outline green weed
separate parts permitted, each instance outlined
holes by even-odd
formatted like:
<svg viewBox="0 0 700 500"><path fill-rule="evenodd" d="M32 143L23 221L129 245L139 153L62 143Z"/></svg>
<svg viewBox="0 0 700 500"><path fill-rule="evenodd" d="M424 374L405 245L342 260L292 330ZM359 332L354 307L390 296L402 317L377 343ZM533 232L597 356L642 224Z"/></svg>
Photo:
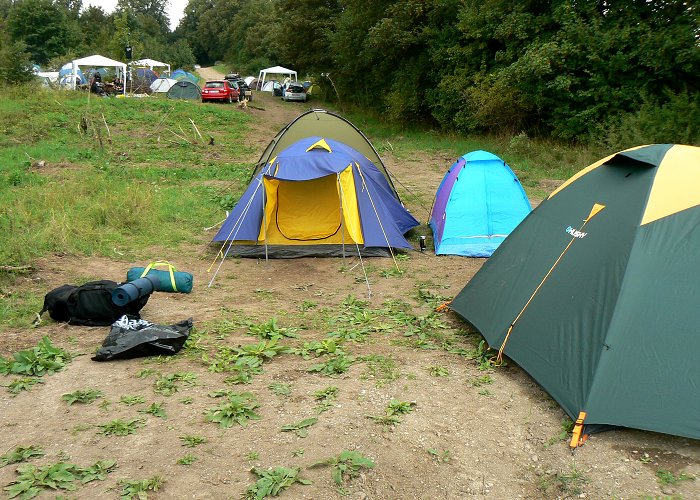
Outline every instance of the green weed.
<svg viewBox="0 0 700 500"><path fill-rule="evenodd" d="M489 374L485 374L485 375L476 378L471 381L472 386L476 387L480 387L484 385L489 385L493 383L493 379L492 378Z"/></svg>
<svg viewBox="0 0 700 500"><path fill-rule="evenodd" d="M373 468L375 465L374 461L355 451L343 450L339 455L313 464L309 467L314 467L328 465L332 467L331 475L336 484L341 485L346 479L350 479L357 476L363 468Z"/></svg>
<svg viewBox="0 0 700 500"><path fill-rule="evenodd" d="M337 377L348 371L353 362L352 358L347 357L343 354L337 354L332 356L325 362L312 365L307 371L320 373L330 377Z"/></svg>
<svg viewBox="0 0 700 500"><path fill-rule="evenodd" d="M296 423L284 425L281 427L281 431L286 432L294 432L299 437L304 438L308 436L308 428L318 422L318 418L312 417L300 421Z"/></svg>
<svg viewBox="0 0 700 500"><path fill-rule="evenodd" d="M135 433L137 428L142 426L144 422L140 419L133 419L129 421L125 421L120 419L116 419L106 424L97 425L101 428L100 433L106 435L124 436Z"/></svg>
<svg viewBox="0 0 700 500"><path fill-rule="evenodd" d="M157 492L163 485L165 481L161 476L153 476L152 478L140 480L121 479L118 483L122 488L121 495L122 500L129 500L136 498L139 500L147 500L149 491Z"/></svg>
<svg viewBox="0 0 700 500"><path fill-rule="evenodd" d="M366 362L365 369L361 376L362 379L370 379L375 380L376 387L382 387L400 378L400 372L394 360L389 357L378 355L359 356L357 360Z"/></svg>
<svg viewBox="0 0 700 500"><path fill-rule="evenodd" d="M33 457L37 457L44 456L44 451L42 448L33 446L18 446L13 450L1 456L0 457L0 468L13 464L23 462Z"/></svg>
<svg viewBox="0 0 700 500"><path fill-rule="evenodd" d="M16 395L23 391L29 391L35 384L44 382L41 379L33 377L24 377L22 378L17 378L13 380L7 385L7 389L10 394Z"/></svg>
<svg viewBox="0 0 700 500"><path fill-rule="evenodd" d="M560 432L555 436L550 438L545 444L545 448L547 448L558 442L566 440L571 434L573 430L574 426L574 421L568 418L567 418L563 420L562 419Z"/></svg>
<svg viewBox="0 0 700 500"><path fill-rule="evenodd" d="M156 417L166 419L167 417L164 409L162 403L155 403L155 402L146 408L140 409L139 408L138 412L143 413L150 414Z"/></svg>
<svg viewBox="0 0 700 500"><path fill-rule="evenodd" d="M245 457L247 461L251 462L259 459L259 453L255 451L250 451L252 452L248 452Z"/></svg>
<svg viewBox="0 0 700 500"><path fill-rule="evenodd" d="M121 396L120 401L120 403L124 404L127 406L133 406L133 405L145 403L145 399L144 397L139 395L134 396L124 395L126 396Z"/></svg>
<svg viewBox="0 0 700 500"><path fill-rule="evenodd" d="M319 403L314 407L314 411L319 414L324 412L333 407L336 398L339 391L338 387L333 386L329 386L314 393L314 399Z"/></svg>
<svg viewBox="0 0 700 500"><path fill-rule="evenodd" d="M274 394L278 396L287 396L291 394L291 388L289 384L278 382L273 382L268 385L268 389Z"/></svg>
<svg viewBox="0 0 700 500"><path fill-rule="evenodd" d="M433 448L429 448L428 451L432 458L438 462L447 463L450 459L450 454L449 450L445 450L441 451Z"/></svg>
<svg viewBox="0 0 700 500"><path fill-rule="evenodd" d="M306 300L302 302L302 303L299 307L300 311L304 312L315 308L319 305L315 302Z"/></svg>
<svg viewBox="0 0 700 500"><path fill-rule="evenodd" d="M152 375L158 375L157 371L151 368L145 368L136 373L136 377L139 378L144 378L148 377Z"/></svg>
<svg viewBox="0 0 700 500"><path fill-rule="evenodd" d="M375 416L367 416L377 423L386 426L399 424L401 421L400 416L411 412L416 405L416 402L408 402L392 399L385 409L385 413L383 415Z"/></svg>
<svg viewBox="0 0 700 500"><path fill-rule="evenodd" d="M264 323L260 324L250 324L248 328L248 333L262 339L272 340L273 339L280 339L284 337L293 338L298 338L298 335L294 333L295 329L280 327L277 325L277 321L274 317Z"/></svg>
<svg viewBox="0 0 700 500"><path fill-rule="evenodd" d="M342 346L342 341L338 342L333 338L327 338L320 341L315 341L305 342L300 350L296 352L306 359L309 359L309 354L313 354L318 357L328 354L344 354Z"/></svg>
<svg viewBox="0 0 700 500"><path fill-rule="evenodd" d="M157 379L154 383L154 391L165 396L170 396L179 390L179 383L181 382L187 386L191 387L196 385L197 375L191 372L176 372L176 373L165 375L159 375Z"/></svg>
<svg viewBox="0 0 700 500"><path fill-rule="evenodd" d="M97 480L104 480L109 473L116 467L116 462L112 460L102 460L87 468L82 468L71 463L61 462L39 467L27 464L20 465L17 469L18 478L3 488L10 498L19 497L23 499L30 499L39 495L45 490L55 490L75 491L77 487L75 481L85 484Z"/></svg>
<svg viewBox="0 0 700 500"><path fill-rule="evenodd" d="M448 369L444 367L435 365L429 367L428 370L431 376L436 377L449 377L450 374Z"/></svg>
<svg viewBox="0 0 700 500"><path fill-rule="evenodd" d="M682 472L678 475L674 475L673 472L665 470L658 470L656 473L657 480L660 485L673 485L683 481L695 480L695 477Z"/></svg>
<svg viewBox="0 0 700 500"><path fill-rule="evenodd" d="M191 448L207 442L207 439L201 436L195 435L184 435L179 438L181 441L183 446L189 447Z"/></svg>
<svg viewBox="0 0 700 500"><path fill-rule="evenodd" d="M269 496L278 496L280 493L296 483L304 485L312 484L312 482L299 477L300 468L275 467L264 470L254 468L250 471L255 474L258 478L254 484L248 487L245 493L245 498L252 500L259 500Z"/></svg>
<svg viewBox="0 0 700 500"><path fill-rule="evenodd" d="M48 336L44 336L39 342L36 347L30 350L23 350L13 354L14 360L7 360L0 357L0 373L5 375L12 374L36 376L50 375L63 369L72 359L72 355L60 348L54 346Z"/></svg>
<svg viewBox="0 0 700 500"><path fill-rule="evenodd" d="M220 404L213 408L209 409L205 412L205 419L211 422L218 423L221 428L229 428L235 424L246 426L249 420L257 420L261 418L254 410L259 406L253 394L248 392L229 395L226 402Z"/></svg>
<svg viewBox="0 0 700 500"><path fill-rule="evenodd" d="M83 390L77 390L71 393L63 394L61 399L67 403L69 407L70 406L75 403L85 404L89 404L93 403L96 399L104 397L103 391L96 389L85 389Z"/></svg>
<svg viewBox="0 0 700 500"><path fill-rule="evenodd" d="M190 465L196 461L197 459L198 458L190 453L188 453L182 457L178 459L176 463L180 465Z"/></svg>
<svg viewBox="0 0 700 500"><path fill-rule="evenodd" d="M557 493L566 497L577 496L583 492L583 487L590 481L572 464L570 472L558 472L554 474L545 475L540 478L539 489L547 493L553 486Z"/></svg>

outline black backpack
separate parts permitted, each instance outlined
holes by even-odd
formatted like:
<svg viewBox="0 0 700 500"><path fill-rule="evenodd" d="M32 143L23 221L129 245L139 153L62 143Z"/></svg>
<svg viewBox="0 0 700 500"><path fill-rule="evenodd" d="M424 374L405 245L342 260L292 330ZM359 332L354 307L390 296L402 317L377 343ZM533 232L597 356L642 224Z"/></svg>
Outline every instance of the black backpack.
<svg viewBox="0 0 700 500"><path fill-rule="evenodd" d="M72 325L95 326L109 326L125 314L133 319L141 318L139 312L147 303L149 295L137 299L122 306L115 305L112 300L112 293L120 284L109 280L101 280L86 283L82 286L68 285L63 285L47 293L44 300L44 304L39 316L47 311L52 319L59 322L67 322Z"/></svg>

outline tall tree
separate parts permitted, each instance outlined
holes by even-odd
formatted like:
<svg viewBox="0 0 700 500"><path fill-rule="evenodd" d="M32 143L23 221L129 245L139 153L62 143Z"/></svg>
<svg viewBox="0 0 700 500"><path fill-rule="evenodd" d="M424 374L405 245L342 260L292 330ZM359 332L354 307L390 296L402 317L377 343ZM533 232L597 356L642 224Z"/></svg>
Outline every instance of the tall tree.
<svg viewBox="0 0 700 500"><path fill-rule="evenodd" d="M297 71L318 73L330 70L333 60L332 53L330 49L330 35L334 32L337 18L341 11L341 4L339 0L280 0L276 6L279 22L280 52L280 64L294 66Z"/></svg>
<svg viewBox="0 0 700 500"><path fill-rule="evenodd" d="M14 4L7 18L7 28L13 41L20 41L24 43L27 51L35 62L39 64L45 64L52 57L63 54L76 47L80 42L80 34L75 29L76 25L67 22L68 20L66 10L55 4L50 0L21 0Z"/></svg>

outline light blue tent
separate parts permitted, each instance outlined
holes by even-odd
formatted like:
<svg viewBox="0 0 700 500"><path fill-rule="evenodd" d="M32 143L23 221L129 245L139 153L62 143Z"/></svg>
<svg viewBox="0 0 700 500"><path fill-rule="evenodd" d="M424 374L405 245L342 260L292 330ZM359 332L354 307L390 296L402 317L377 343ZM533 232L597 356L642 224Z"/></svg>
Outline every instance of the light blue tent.
<svg viewBox="0 0 700 500"><path fill-rule="evenodd" d="M490 257L506 237L531 212L531 205L517 177L506 163L494 154L480 150L471 152L459 158L446 173L437 191L429 223L433 233L435 253L439 255L459 255L471 257Z"/></svg>

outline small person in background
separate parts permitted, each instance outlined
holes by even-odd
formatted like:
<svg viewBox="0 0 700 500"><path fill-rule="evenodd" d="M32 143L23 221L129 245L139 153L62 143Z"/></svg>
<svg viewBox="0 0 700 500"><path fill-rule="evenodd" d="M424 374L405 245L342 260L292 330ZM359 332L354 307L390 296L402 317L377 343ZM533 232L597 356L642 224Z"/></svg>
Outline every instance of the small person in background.
<svg viewBox="0 0 700 500"><path fill-rule="evenodd" d="M98 94L102 93L102 85L101 74L97 71L96 70L93 74L90 86L90 91Z"/></svg>

